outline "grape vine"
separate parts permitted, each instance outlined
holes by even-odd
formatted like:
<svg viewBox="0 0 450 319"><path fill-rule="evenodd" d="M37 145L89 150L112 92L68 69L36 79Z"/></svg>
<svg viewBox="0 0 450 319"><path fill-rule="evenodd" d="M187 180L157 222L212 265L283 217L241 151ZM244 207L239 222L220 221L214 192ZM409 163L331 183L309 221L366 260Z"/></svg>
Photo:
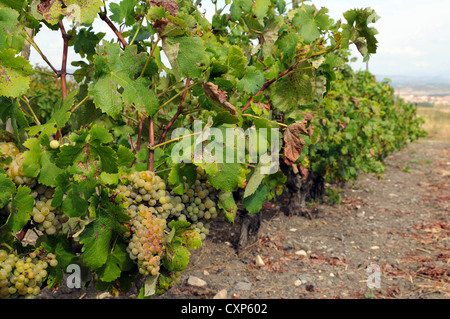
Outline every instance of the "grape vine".
<svg viewBox="0 0 450 319"><path fill-rule="evenodd" d="M200 150L207 150L209 129L255 131L259 151L281 154L277 160L299 168L302 174L311 170L330 179L349 180L357 177L357 169L381 173L383 157L422 135L413 105L393 100L393 92L388 83L378 83L368 74L354 74L346 64L349 45L354 43L365 60L377 51L376 29L369 25L378 18L371 8L349 10L344 13L344 22L331 20L327 9L305 4L288 6L284 0L250 0L226 1L223 8L214 0L215 11L210 22L201 12L201 1L179 0L123 0L118 3L97 0L87 1L0 0L0 279L0 296L34 298L44 286L55 289L63 284L63 274L69 265L78 263L95 274L95 288L115 294L126 293L134 282L141 283L140 298L163 294L178 282L181 272L188 267L191 250L200 248L215 220L222 218L233 224L239 207L253 214L258 213L266 200L274 200L285 186L286 176L278 169L267 174L263 156L254 160L248 136L236 139L244 142L243 161L236 161L239 151L233 147L230 162L179 156L174 150L180 141L194 142L201 135ZM43 26L59 32L55 40L63 44L61 67L55 66L48 59L48 48L34 38ZM20 54L28 46L38 53L46 67L34 67ZM111 29L116 39L104 41L105 34L94 29L93 23L96 19ZM280 147L273 149L269 136L260 132L281 131ZM212 155L231 155L214 139ZM69 61L69 47L81 58L77 61ZM30 243L24 243L31 233L38 238ZM173 136L177 129L184 129L182 136Z"/></svg>

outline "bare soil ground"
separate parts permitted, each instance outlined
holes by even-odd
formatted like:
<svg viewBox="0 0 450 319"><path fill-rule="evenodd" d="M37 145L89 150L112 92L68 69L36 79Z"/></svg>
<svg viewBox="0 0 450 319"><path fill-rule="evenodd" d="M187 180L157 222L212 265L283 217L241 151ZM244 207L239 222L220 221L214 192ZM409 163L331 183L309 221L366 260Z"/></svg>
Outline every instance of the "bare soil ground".
<svg viewBox="0 0 450 319"><path fill-rule="evenodd" d="M319 299L344 298L375 298L416 299L425 298L450 299L450 142L442 142L424 139L412 144L406 149L396 153L386 159L385 177L381 179L364 173L353 185L348 184L341 187L330 185L339 191L342 199L340 204L329 204L326 197L323 203L316 203L321 216L314 219L296 216L294 211L289 217L279 212L276 205L268 205L263 212L263 221L258 239L238 255L235 248L239 238L239 225L232 226L222 221L216 222L202 248L192 252L191 263L188 269L181 274L180 283L160 298L213 298L219 290L227 289L227 298ZM42 298L100 298L109 297L90 290L66 289L62 287L56 292L44 291ZM379 265L381 288L369 289L367 283L370 274L366 268L371 264ZM186 283L190 275L206 280L206 287L195 287ZM264 266L257 266L255 262L258 254L264 262ZM120 298L135 298L136 294L132 293Z"/></svg>
<svg viewBox="0 0 450 319"><path fill-rule="evenodd" d="M425 298L450 299L450 143L427 140L421 140L396 153L386 159L386 171L383 179L363 173L354 185L345 185L339 190L342 197L340 205L322 203L317 205L323 216L312 220L295 215L287 216L278 212L275 206L264 211L262 227L257 241L238 255L234 248L239 238L239 229L218 221L201 249L193 252L190 267L182 273L181 282L163 298L212 298L219 290L226 289L228 298L328 298L389 298L414 299ZM367 268L371 263L380 267L380 289L368 289L367 282L369 275ZM207 282L206 288L192 287L185 280L190 276L196 276ZM255 262L259 254L265 265L257 266ZM338 185L330 185L336 189Z"/></svg>

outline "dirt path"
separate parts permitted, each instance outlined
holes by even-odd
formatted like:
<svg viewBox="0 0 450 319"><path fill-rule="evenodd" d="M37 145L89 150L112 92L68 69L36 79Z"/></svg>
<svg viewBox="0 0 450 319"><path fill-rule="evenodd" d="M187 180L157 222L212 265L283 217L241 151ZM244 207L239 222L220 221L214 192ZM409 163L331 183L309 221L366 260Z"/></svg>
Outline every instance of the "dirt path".
<svg viewBox="0 0 450 319"><path fill-rule="evenodd" d="M340 192L342 200L340 205L319 204L323 217L312 220L297 216L285 216L274 209L264 212L264 220L258 241L252 245L238 256L232 245L238 240L238 229L218 221L201 250L193 252L190 268L182 273L181 282L162 298L212 298L219 290L226 289L228 298L366 298L450 298L450 143L421 140L387 158L385 178L379 179L371 175L362 174L354 185L345 185ZM371 263L379 267L380 288L369 289L366 282L376 283L366 270ZM207 282L207 286L202 288L188 285L186 281L189 276L196 276ZM264 266L256 266L255 261L258 254L264 262Z"/></svg>
<svg viewBox="0 0 450 319"><path fill-rule="evenodd" d="M354 185L345 185L340 192L342 200L340 205L319 204L318 208L323 213L320 218L311 220L298 216L286 216L273 207L263 212L263 221L259 239L238 256L233 246L238 242L239 228L220 221L216 222L202 248L192 253L190 267L182 273L180 283L165 295L157 298L211 298L221 290L226 290L228 298L271 298L275 299L286 298L300 299L313 298L436 298L449 299L450 293L450 143L421 140L385 159L387 165L384 180L363 173ZM92 289L70 289L62 286L56 293L44 290L40 298L108 298L108 294L100 294ZM366 268L371 264L377 265L379 269L380 288L369 289L367 283L370 274ZM206 281L206 287L196 287L186 283L190 275ZM259 254L265 266L256 266L255 262ZM136 298L136 294L132 293L120 298Z"/></svg>

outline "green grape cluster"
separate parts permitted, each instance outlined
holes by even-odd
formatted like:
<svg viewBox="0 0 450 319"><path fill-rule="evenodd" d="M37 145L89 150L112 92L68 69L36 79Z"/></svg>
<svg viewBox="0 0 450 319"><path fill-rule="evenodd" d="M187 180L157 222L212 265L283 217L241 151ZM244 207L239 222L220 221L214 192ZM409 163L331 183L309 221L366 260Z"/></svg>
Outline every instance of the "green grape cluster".
<svg viewBox="0 0 450 319"><path fill-rule="evenodd" d="M204 240L209 233L211 222L217 218L220 212L217 207L218 197L217 190L207 181L205 171L201 168L197 166L197 178L192 187L185 183L185 191L183 195L174 197L174 201L182 206L177 207L182 209L174 214L179 220L185 220L189 221L200 235L201 239Z"/></svg>
<svg viewBox="0 0 450 319"><path fill-rule="evenodd" d="M0 144L0 152L5 155L7 155L13 158L15 158L20 152L16 145L14 143L10 142L3 142L1 143ZM7 165L2 164L3 168L7 168Z"/></svg>
<svg viewBox="0 0 450 319"><path fill-rule="evenodd" d="M146 276L155 275L159 272L161 259L163 258L165 249L163 240L165 231L171 231L167 228L171 220L184 220L190 222L195 231L199 233L202 240L208 235L211 221L217 218L219 213L217 206L218 197L217 192L207 180L203 169L197 167L197 178L192 187L185 181L184 192L181 196L171 191L166 190L166 184L162 178L150 171L132 172L126 178L126 183L118 185L115 191L125 203L127 215L131 218L130 223L131 236L127 248L130 258L136 262L140 273Z"/></svg>
<svg viewBox="0 0 450 319"><path fill-rule="evenodd" d="M47 275L47 270L48 266L55 267L59 264L55 255L50 253L43 257L38 250L21 257L13 253L8 253L7 251L0 249L0 298L24 298L31 299L40 293L40 288Z"/></svg>
<svg viewBox="0 0 450 319"><path fill-rule="evenodd" d="M37 229L44 232L48 235L52 235L61 230L62 230L63 224L67 222L69 218L58 208L52 207L52 200L54 193L54 189L41 184L39 184L32 190L32 195L35 199L35 203L32 211L30 214L34 222L37 226Z"/></svg>
<svg viewBox="0 0 450 319"><path fill-rule="evenodd" d="M146 276L151 275L155 275L158 273L160 266L160 262L164 249L163 241L165 226L166 228L166 220L158 218L146 207L144 205L140 205L139 210L131 221L131 226L132 236L128 246L127 250L131 259L137 261L139 270L140 273Z"/></svg>
<svg viewBox="0 0 450 319"><path fill-rule="evenodd" d="M127 178L128 180L128 185L119 185L116 191L121 194L124 195L127 200L129 205L144 205L148 207L156 207L160 197L165 196L166 192L166 184L162 179L153 172L149 171L138 172L130 173Z"/></svg>
<svg viewBox="0 0 450 319"><path fill-rule="evenodd" d="M218 217L219 211L217 207L218 195L214 187L207 181L205 171L199 167L197 169L197 179L191 187L186 181L184 187L184 194L180 196L172 191L166 191L166 182L153 172L146 171L130 173L127 177L128 185L119 185L115 192L123 195L127 201L128 208L127 213L130 218L134 218L142 209L147 208L151 214L161 219L167 220L167 224L172 220L185 220L191 223L196 231L200 234L202 241L209 233L210 223Z"/></svg>
<svg viewBox="0 0 450 319"><path fill-rule="evenodd" d="M23 153L21 153L15 144L11 142L1 143L0 148L1 153L9 156L13 159L9 165L2 165L5 169L8 176L13 180L15 184L20 185L26 184L31 185L35 182L35 179L26 176L23 169L23 162L24 160Z"/></svg>

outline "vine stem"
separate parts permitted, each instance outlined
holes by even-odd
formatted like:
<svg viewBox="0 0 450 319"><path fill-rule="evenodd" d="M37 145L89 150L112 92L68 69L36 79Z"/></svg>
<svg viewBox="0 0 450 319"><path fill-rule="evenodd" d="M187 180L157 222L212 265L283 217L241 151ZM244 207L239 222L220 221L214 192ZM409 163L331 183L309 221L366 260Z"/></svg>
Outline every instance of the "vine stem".
<svg viewBox="0 0 450 319"><path fill-rule="evenodd" d="M36 72L43 75L49 76L54 78L58 78L59 76L52 73L47 72L39 70L40 69L32 69Z"/></svg>
<svg viewBox="0 0 450 319"><path fill-rule="evenodd" d="M60 20L59 25L59 26L63 40L63 53L61 70L59 74L61 78L62 98L62 101L64 101L67 95L67 83L66 78L67 72L66 67L67 69L68 47L69 37L62 22ZM55 133L55 139L59 140L62 134L62 128Z"/></svg>
<svg viewBox="0 0 450 319"><path fill-rule="evenodd" d="M249 114L242 114L242 116L250 117L258 119L264 119L261 117ZM283 127L287 127L286 128L289 126L285 124L280 122L277 122L277 124Z"/></svg>
<svg viewBox="0 0 450 319"><path fill-rule="evenodd" d="M59 25L61 33L63 40L63 53L61 71L60 71L62 90L62 97L63 101L66 98L67 94L67 86L66 77L67 73L66 70L67 66L68 48L68 44L69 38L67 34L64 26L62 22L59 22Z"/></svg>
<svg viewBox="0 0 450 319"><path fill-rule="evenodd" d="M41 124L32 108L27 97L25 96L24 96L20 98L28 107L32 115L33 116L29 116L32 117L34 121L37 125L41 125Z"/></svg>
<svg viewBox="0 0 450 319"><path fill-rule="evenodd" d="M305 61L306 61L307 57L303 58L292 65L287 69L281 73L276 77L270 80L266 81L260 89L256 94L249 98L246 104L242 109L242 112L245 112L250 106L254 98L258 96L262 93L272 84L276 81L285 76L294 70L297 66ZM311 54L311 57L314 57L329 53L330 52L334 50L340 46L340 42L334 45L334 46L324 50Z"/></svg>
<svg viewBox="0 0 450 319"><path fill-rule="evenodd" d="M169 168L165 169L159 170L155 172L157 174L162 172L171 170L173 168Z"/></svg>
<svg viewBox="0 0 450 319"><path fill-rule="evenodd" d="M67 73L67 75L78 76L85 76L89 74L93 69L94 71L94 67L91 67L87 72L78 74L72 73Z"/></svg>
<svg viewBox="0 0 450 319"><path fill-rule="evenodd" d="M140 123L139 122L139 121L125 114L123 114L123 118L124 117L129 120L135 123L136 124Z"/></svg>
<svg viewBox="0 0 450 319"><path fill-rule="evenodd" d="M187 115L197 112L201 111L200 110L200 104L197 104L195 107L189 110L189 109L182 113L182 115Z"/></svg>
<svg viewBox="0 0 450 319"><path fill-rule="evenodd" d="M107 17L106 13L106 9L105 12L102 12L98 13L99 17L108 25L115 34L121 43L122 43L123 47L127 47L128 45L127 41L125 39L121 33L114 25L111 20Z"/></svg>
<svg viewBox="0 0 450 319"><path fill-rule="evenodd" d="M158 111L165 107L166 106L175 99L179 96L184 93L184 90L189 90L190 89L200 83L200 81L198 81L192 84L187 88L186 88L182 91L179 92L164 103L161 105L159 107Z"/></svg>
<svg viewBox="0 0 450 319"><path fill-rule="evenodd" d="M155 141L154 134L154 121L153 117L149 117L149 146L150 150L149 150L148 169L150 171L154 171L154 149L152 149L154 145Z"/></svg>
<svg viewBox="0 0 450 319"><path fill-rule="evenodd" d="M60 73L51 63L48 59L43 53L32 38L26 32L26 39L33 47L38 53L41 57L47 64L55 73L58 77L60 74ZM40 73L42 73L41 71Z"/></svg>
<svg viewBox="0 0 450 319"><path fill-rule="evenodd" d="M11 253L12 252L15 250L12 248L12 247L5 243L0 243L0 247L3 246L9 249Z"/></svg>
<svg viewBox="0 0 450 319"><path fill-rule="evenodd" d="M90 96L88 95L75 106L70 110L71 113L75 112L78 108L80 106L90 98Z"/></svg>
<svg viewBox="0 0 450 319"><path fill-rule="evenodd" d="M159 35L156 41L153 45L151 49L151 51L147 59L143 69L141 72L140 76L141 78L144 74L148 65L150 60L154 54L156 47L160 40L160 39Z"/></svg>
<svg viewBox="0 0 450 319"><path fill-rule="evenodd" d="M179 87L177 86L175 86L182 83L182 81L177 81L179 82L176 82L170 85L166 90L162 92L157 94L156 97L159 98L163 96L168 93L177 89L179 89Z"/></svg>
<svg viewBox="0 0 450 319"><path fill-rule="evenodd" d="M136 153L137 152L140 150L142 134L143 125L146 118L145 116L142 116L141 120L139 122L138 141L137 139ZM137 114L138 116L140 115L138 114Z"/></svg>
<svg viewBox="0 0 450 319"><path fill-rule="evenodd" d="M179 104L177 111L168 124L166 128L162 134L159 140L159 143L162 143L164 141L167 134L170 129L173 125L176 120L182 112L183 110L183 104L185 100L190 82L191 80L189 77L186 81L185 86L180 103Z"/></svg>
<svg viewBox="0 0 450 319"><path fill-rule="evenodd" d="M154 147L149 147L150 150L154 150L158 148L171 143L176 142L184 138L190 137L202 134L202 132L198 132L194 133L183 136L163 142L153 146Z"/></svg>
<svg viewBox="0 0 450 319"><path fill-rule="evenodd" d="M137 29L129 45L132 45L134 42L142 26L144 19L144 17L142 17L140 21Z"/></svg>
<svg viewBox="0 0 450 319"><path fill-rule="evenodd" d="M36 120L24 109L23 108L20 104L19 106L23 113L30 117L36 125L40 125L37 123L36 124Z"/></svg>
<svg viewBox="0 0 450 319"><path fill-rule="evenodd" d="M281 73L276 77L270 80L266 81L260 89L253 97L249 97L249 98L246 104L242 109L242 112L245 112L250 106L254 98L258 96L266 90L271 84L293 71L295 67L306 60L306 58L303 58L292 65L287 69Z"/></svg>

